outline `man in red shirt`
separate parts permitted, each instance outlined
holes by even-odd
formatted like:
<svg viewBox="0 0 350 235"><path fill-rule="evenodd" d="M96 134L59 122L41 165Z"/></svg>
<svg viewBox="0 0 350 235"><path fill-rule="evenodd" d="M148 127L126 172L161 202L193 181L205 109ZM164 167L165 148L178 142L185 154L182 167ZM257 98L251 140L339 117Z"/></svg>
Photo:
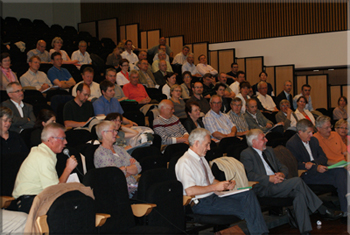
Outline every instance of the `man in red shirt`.
<svg viewBox="0 0 350 235"><path fill-rule="evenodd" d="M124 85L123 87L123 91L126 97L127 97L132 100L136 100L139 104L146 104L150 103L151 99L148 95L143 85L139 84L139 75L137 71L133 70L129 73L129 75L130 83Z"/></svg>

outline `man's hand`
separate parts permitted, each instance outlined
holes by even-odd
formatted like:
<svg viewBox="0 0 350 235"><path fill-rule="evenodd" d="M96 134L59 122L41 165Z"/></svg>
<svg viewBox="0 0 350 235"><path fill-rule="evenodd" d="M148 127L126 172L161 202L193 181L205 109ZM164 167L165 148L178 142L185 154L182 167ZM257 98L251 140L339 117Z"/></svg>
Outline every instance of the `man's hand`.
<svg viewBox="0 0 350 235"><path fill-rule="evenodd" d="M180 137L176 138L176 143L188 143L188 136L183 136L185 137Z"/></svg>
<svg viewBox="0 0 350 235"><path fill-rule="evenodd" d="M317 166L317 170L319 173L323 173L327 171L328 169L328 167L327 166L319 165Z"/></svg>
<svg viewBox="0 0 350 235"><path fill-rule="evenodd" d="M279 173L275 173L275 175L270 175L269 177L269 181L272 183L276 184L280 183L284 181L284 177L281 177L280 173L279 175L280 171ZM282 172L281 174L283 174Z"/></svg>
<svg viewBox="0 0 350 235"><path fill-rule="evenodd" d="M235 186L236 185L236 181L235 180L231 180L227 182L229 182L229 184L227 188L228 190L232 190Z"/></svg>
<svg viewBox="0 0 350 235"><path fill-rule="evenodd" d="M308 171L314 164L311 162L306 162L308 163L304 163L305 165L305 167Z"/></svg>
<svg viewBox="0 0 350 235"><path fill-rule="evenodd" d="M49 85L45 83L44 83L39 90L40 91L42 91L50 87L49 86Z"/></svg>
<svg viewBox="0 0 350 235"><path fill-rule="evenodd" d="M78 164L76 159L74 155L71 155L71 157L67 159L66 164L66 168L71 172L75 169Z"/></svg>
<svg viewBox="0 0 350 235"><path fill-rule="evenodd" d="M132 165L137 162L136 161L134 158L130 158L130 165Z"/></svg>
<svg viewBox="0 0 350 235"><path fill-rule="evenodd" d="M219 182L213 185L214 187L214 191L223 191L227 189L228 189L229 183L230 185L229 181L222 181L220 182Z"/></svg>
<svg viewBox="0 0 350 235"><path fill-rule="evenodd" d="M287 110L287 116L292 114L293 111L289 108Z"/></svg>
<svg viewBox="0 0 350 235"><path fill-rule="evenodd" d="M118 102L125 100L129 99L127 98L129 97L123 97L117 100L120 101Z"/></svg>
<svg viewBox="0 0 350 235"><path fill-rule="evenodd" d="M274 126L270 123L267 123L266 126L266 128L272 128Z"/></svg>

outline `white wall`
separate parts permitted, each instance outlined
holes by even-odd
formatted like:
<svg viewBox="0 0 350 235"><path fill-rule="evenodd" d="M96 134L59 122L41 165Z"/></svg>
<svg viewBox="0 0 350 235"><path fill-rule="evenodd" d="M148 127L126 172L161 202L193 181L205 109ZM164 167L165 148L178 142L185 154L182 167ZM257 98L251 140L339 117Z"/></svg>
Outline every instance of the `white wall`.
<svg viewBox="0 0 350 235"><path fill-rule="evenodd" d="M235 48L236 58L245 57L264 56L264 65L269 66L291 64L295 64L295 68L301 68L329 66L343 66L349 64L350 47L348 47L350 36L350 31L342 31L340 32L335 32L312 34L296 36L272 38L268 39L260 39L243 41L220 43L209 44L209 50L218 50Z"/></svg>
<svg viewBox="0 0 350 235"><path fill-rule="evenodd" d="M37 19L41 19L50 26L53 24L58 24L63 27L68 25L77 28L77 24L81 22L80 4L80 0L60 1L62 0L47 0L43 1L37 0L26 0L26 3L22 0L4 0L2 4L2 17L4 18L8 16L14 17L18 19L23 18L28 18L32 20Z"/></svg>

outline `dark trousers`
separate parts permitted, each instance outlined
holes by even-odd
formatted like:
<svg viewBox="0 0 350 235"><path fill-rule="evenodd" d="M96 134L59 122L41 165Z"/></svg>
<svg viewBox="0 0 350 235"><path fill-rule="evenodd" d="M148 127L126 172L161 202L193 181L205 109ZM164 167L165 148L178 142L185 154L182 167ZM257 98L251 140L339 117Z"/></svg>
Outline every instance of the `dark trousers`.
<svg viewBox="0 0 350 235"><path fill-rule="evenodd" d="M17 200L18 211L24 212L28 214L29 214L30 209L32 205L34 199L36 195L24 195L20 197Z"/></svg>

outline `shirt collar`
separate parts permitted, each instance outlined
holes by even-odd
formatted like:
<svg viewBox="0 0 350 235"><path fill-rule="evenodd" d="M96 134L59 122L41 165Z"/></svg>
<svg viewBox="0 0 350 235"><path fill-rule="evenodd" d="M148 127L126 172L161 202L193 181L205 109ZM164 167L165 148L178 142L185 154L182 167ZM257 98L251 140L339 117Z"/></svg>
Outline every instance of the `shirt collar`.
<svg viewBox="0 0 350 235"><path fill-rule="evenodd" d="M252 148L260 155L258 156L262 156L262 151L253 147Z"/></svg>
<svg viewBox="0 0 350 235"><path fill-rule="evenodd" d="M28 70L30 74L35 76L36 75L38 74L38 70L36 73L34 72L30 69Z"/></svg>
<svg viewBox="0 0 350 235"><path fill-rule="evenodd" d="M22 108L24 107L24 105L23 101L19 102L21 103L19 104L13 100L11 99L10 99L12 103L13 101L13 103L17 108L18 106Z"/></svg>
<svg viewBox="0 0 350 235"><path fill-rule="evenodd" d="M220 111L219 110L219 114L218 114L211 109L210 112L214 115L220 117L224 114Z"/></svg>
<svg viewBox="0 0 350 235"><path fill-rule="evenodd" d="M197 160L199 161L200 160L200 156L193 151L193 150L189 148L188 151L189 154Z"/></svg>

